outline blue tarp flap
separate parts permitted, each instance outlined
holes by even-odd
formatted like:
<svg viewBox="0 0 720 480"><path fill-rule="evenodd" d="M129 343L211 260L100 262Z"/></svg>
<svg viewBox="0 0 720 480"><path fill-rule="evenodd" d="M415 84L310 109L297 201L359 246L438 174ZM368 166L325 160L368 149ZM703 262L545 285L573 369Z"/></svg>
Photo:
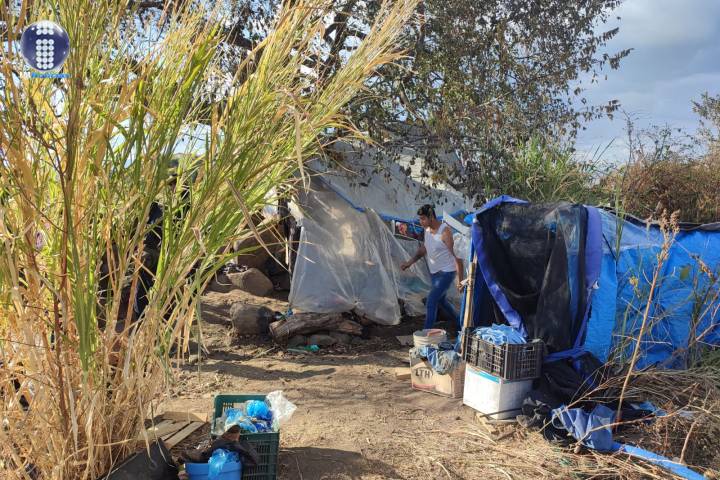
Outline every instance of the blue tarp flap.
<svg viewBox="0 0 720 480"><path fill-rule="evenodd" d="M670 471L674 474L688 480L706 480L704 476L692 470L686 466L673 461L667 458L644 449L632 445L615 442L613 446L615 450L644 460L659 466Z"/></svg>
<svg viewBox="0 0 720 480"><path fill-rule="evenodd" d="M593 207L586 207L588 214L588 226L586 234L585 255L585 283L587 286L587 306L583 317L582 324L574 345L575 350L579 348L584 340L588 321L589 313L592 303L592 297L597 285L601 270L602 252L602 225L599 211Z"/></svg>
<svg viewBox="0 0 720 480"><path fill-rule="evenodd" d="M615 417L615 411L604 405L598 403L590 414L581 408L569 408L564 405L551 411L551 421L554 427L565 429L577 440L589 448L604 452L615 451L611 426Z"/></svg>
<svg viewBox="0 0 720 480"><path fill-rule="evenodd" d="M643 338L641 354L637 367L641 369L654 364L672 367L682 367L693 323L699 324L695 330L702 343L717 345L720 341L718 299L706 295L709 289L718 289L718 284L713 285L707 270L714 272L715 279L720 268L720 233L698 229L678 233L670 250L668 259L663 266L648 316L651 327ZM657 256L665 240L658 226L645 226L622 220L607 211L600 211L603 236L603 252L599 288L593 296L592 309L584 347L604 362L613 355L620 360L627 359L634 345L629 339L636 337L640 329L654 272L657 266Z"/></svg>
<svg viewBox="0 0 720 480"><path fill-rule="evenodd" d="M479 273L474 294L477 297L480 292L485 291L490 294L498 307L502 312L508 324L520 332L524 336L528 336L520 315L512 307L501 288L495 279L494 272L483 246L482 232L480 227L477 222L471 221L472 227L472 244L471 248L475 251ZM488 202L482 206L480 210L465 218L466 222L480 213L503 203L526 203L528 202L504 195ZM460 317L464 316L464 310ZM477 308L474 312L478 312Z"/></svg>
<svg viewBox="0 0 720 480"><path fill-rule="evenodd" d="M487 210L503 203L528 203L527 201L515 198L511 196L507 195L502 195L499 197L497 197L491 200L486 203L478 210L465 216L464 222L469 225L473 225L475 217L479 214Z"/></svg>

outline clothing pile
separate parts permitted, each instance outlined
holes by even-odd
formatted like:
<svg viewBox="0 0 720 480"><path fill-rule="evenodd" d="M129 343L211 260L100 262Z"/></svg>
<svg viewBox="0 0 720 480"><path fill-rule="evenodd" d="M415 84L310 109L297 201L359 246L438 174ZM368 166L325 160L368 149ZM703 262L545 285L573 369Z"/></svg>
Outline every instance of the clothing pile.
<svg viewBox="0 0 720 480"><path fill-rule="evenodd" d="M460 355L456 352L453 343L447 342L442 342L437 345L426 345L414 348L410 350L411 356L427 359L433 370L438 374L443 375L452 371L460 359Z"/></svg>
<svg viewBox="0 0 720 480"><path fill-rule="evenodd" d="M481 327L474 330L473 335L496 345L511 344L525 344L526 341L522 334L514 328L508 325L493 324L491 327Z"/></svg>

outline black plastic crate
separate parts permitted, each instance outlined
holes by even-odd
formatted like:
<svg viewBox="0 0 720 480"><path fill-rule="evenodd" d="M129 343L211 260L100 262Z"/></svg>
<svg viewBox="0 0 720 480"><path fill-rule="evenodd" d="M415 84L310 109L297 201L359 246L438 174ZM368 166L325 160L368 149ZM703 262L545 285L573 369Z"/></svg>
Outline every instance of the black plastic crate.
<svg viewBox="0 0 720 480"><path fill-rule="evenodd" d="M467 337L466 345L464 349L466 362L492 375L508 380L532 379L540 376L544 349L544 344L540 338L525 344L510 344L496 345L473 335Z"/></svg>
<svg viewBox="0 0 720 480"><path fill-rule="evenodd" d="M279 450L280 436L280 432L263 432L265 433L242 434L241 438L247 441L257 452L259 456L259 461L257 466L253 467L247 467L243 464L242 473L242 480L276 480L277 476L278 456ZM249 400L256 400L265 401L265 395L253 394L249 395L245 394L225 394L215 396L214 411L214 416L212 426L215 426L215 419L221 417L224 411L229 408L234 408Z"/></svg>

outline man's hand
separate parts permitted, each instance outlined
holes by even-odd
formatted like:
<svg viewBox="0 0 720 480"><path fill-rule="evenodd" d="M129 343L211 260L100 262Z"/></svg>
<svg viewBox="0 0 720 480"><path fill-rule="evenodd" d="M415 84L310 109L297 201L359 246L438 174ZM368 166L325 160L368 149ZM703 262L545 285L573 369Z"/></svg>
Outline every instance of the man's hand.
<svg viewBox="0 0 720 480"><path fill-rule="evenodd" d="M400 267L402 271L404 271L411 267L414 263L421 259L426 253L425 246L421 244L414 256L409 260L405 262L401 263Z"/></svg>

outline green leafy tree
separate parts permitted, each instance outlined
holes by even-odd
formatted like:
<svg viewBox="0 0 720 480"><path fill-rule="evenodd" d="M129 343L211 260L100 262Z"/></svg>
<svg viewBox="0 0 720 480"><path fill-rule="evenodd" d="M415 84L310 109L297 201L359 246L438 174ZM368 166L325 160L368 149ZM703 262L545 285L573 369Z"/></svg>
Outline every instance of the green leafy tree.
<svg viewBox="0 0 720 480"><path fill-rule="evenodd" d="M367 82L372 97L351 103L348 108L354 123L394 155L410 145L426 160L426 166L433 179L445 179L469 193L484 192L486 197L502 189L503 178L513 175L511 158L531 139L539 139L551 146L561 141L571 142L584 121L614 113L620 104L615 100L603 105L590 105L583 95L584 89L618 66L629 50L607 53L603 49L618 32L618 28L602 28L621 0L487 0L424 0L418 4L415 19L409 23L400 41L407 54L402 61L384 67ZM162 25L179 3L219 4L233 20L222 25L226 33L224 66L230 73L264 37L282 1L255 2L248 0L159 0L138 2L139 14L146 25ZM304 59L304 65L319 85L332 76L361 41L376 18L380 3L374 0L332 0L323 30L316 37L317 51Z"/></svg>

